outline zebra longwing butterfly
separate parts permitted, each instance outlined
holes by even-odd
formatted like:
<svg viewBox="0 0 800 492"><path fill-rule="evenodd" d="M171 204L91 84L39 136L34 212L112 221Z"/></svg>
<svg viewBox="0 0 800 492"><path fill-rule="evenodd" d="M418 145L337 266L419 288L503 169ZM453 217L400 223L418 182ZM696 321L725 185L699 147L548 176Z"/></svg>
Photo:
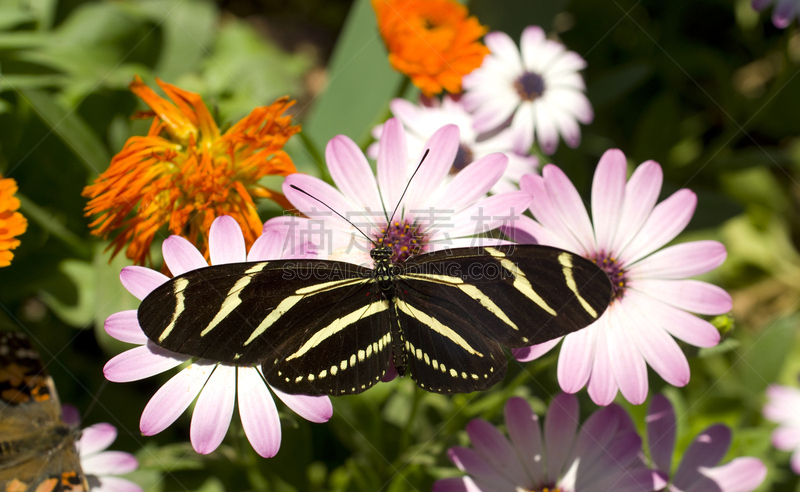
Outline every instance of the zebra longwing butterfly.
<svg viewBox="0 0 800 492"><path fill-rule="evenodd" d="M544 342L580 329L595 321L605 310L612 295L609 277L590 261L557 248L533 245L508 245L490 247L458 248L414 256L402 263L391 263L392 250L386 245L373 248L374 269L337 261L309 260L283 260L219 265L187 272L158 287L143 300L138 312L138 321L149 338L163 348L183 354L242 365L260 365L268 382L282 391L311 395L359 393L378 383L392 362L400 375L407 373L423 389L444 394L485 390L503 379L507 361L500 345L516 348Z"/></svg>

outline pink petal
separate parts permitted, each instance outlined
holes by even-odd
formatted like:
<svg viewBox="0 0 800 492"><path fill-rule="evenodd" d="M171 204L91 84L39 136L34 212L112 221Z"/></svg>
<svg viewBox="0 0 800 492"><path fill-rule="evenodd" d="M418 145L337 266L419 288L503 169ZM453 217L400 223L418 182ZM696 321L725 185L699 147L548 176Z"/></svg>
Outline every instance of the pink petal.
<svg viewBox="0 0 800 492"><path fill-rule="evenodd" d="M553 245L586 257L591 252L584 248L571 232L560 216L545 186L545 180L541 176L530 174L523 177L520 182L520 188L532 197L530 209L537 221L553 236L558 237L558 244Z"/></svg>
<svg viewBox="0 0 800 492"><path fill-rule="evenodd" d="M157 287L169 280L169 278L159 272L145 267L137 266L127 266L122 269L120 273L120 280L122 284L129 292L140 300L142 300L152 291Z"/></svg>
<svg viewBox="0 0 800 492"><path fill-rule="evenodd" d="M524 399L517 397L512 397L506 402L504 414L506 426L517 457L530 475L534 484L543 481L545 477L541 431L538 417Z"/></svg>
<svg viewBox="0 0 800 492"><path fill-rule="evenodd" d="M666 304L629 288L625 293L625 299L635 304L641 313L647 313L647 317L655 323L662 327L673 336L689 344L700 347L712 347L718 344L720 339L720 333L712 324L691 314Z"/></svg>
<svg viewBox="0 0 800 492"><path fill-rule="evenodd" d="M625 321L624 315L618 308L607 314L609 330L607 334L608 352L615 355L611 358L611 368L622 395L630 402L636 405L643 403L647 397L648 389L647 366L643 357L635 343L631 331L631 327Z"/></svg>
<svg viewBox="0 0 800 492"><path fill-rule="evenodd" d="M100 484L91 486L91 492L143 492L142 488L136 484L128 480L116 477L108 476L104 476L100 477L95 477L95 480Z"/></svg>
<svg viewBox="0 0 800 492"><path fill-rule="evenodd" d="M519 362L526 362L537 359L551 350L561 341L563 337L559 337L543 343L527 347L516 349L511 349L512 354Z"/></svg>
<svg viewBox="0 0 800 492"><path fill-rule="evenodd" d="M498 488L506 487L512 490L515 484L509 481L507 477L493 468L477 453L471 449L457 446L449 449L447 454L450 460L461 470L471 475L477 482L496 483Z"/></svg>
<svg viewBox="0 0 800 492"><path fill-rule="evenodd" d="M138 468L138 462L134 456L128 453L117 451L109 451L90 456L81 458L81 467L86 474L95 475L119 475L131 472Z"/></svg>
<svg viewBox="0 0 800 492"><path fill-rule="evenodd" d="M148 340L138 323L137 310L128 310L115 313L109 316L104 323L104 330L112 337L123 342L141 345L146 344Z"/></svg>
<svg viewBox="0 0 800 492"><path fill-rule="evenodd" d="M502 225L514 222L519 215L523 213L530 203L530 195L522 191L518 191L497 195L493 195L476 203L468 208L456 213L450 217L441 220L436 228L438 233L431 236L431 239L435 239L439 236L444 235L451 238L476 235L493 230ZM418 218L425 228L431 222L424 220L421 214Z"/></svg>
<svg viewBox="0 0 800 492"><path fill-rule="evenodd" d="M522 214L514 221L507 226L500 226L501 232L507 236L513 241L522 244L539 244L549 246L558 247L561 242L560 238L534 220Z"/></svg>
<svg viewBox="0 0 800 492"><path fill-rule="evenodd" d="M547 191L561 219L580 243L583 251L596 251L594 244L594 235L591 223L582 200L574 186L566 175L556 166L549 164L544 167L543 175Z"/></svg>
<svg viewBox="0 0 800 492"><path fill-rule="evenodd" d="M588 392L593 402L598 405L603 406L608 405L613 402L618 390L618 386L611 368L611 359L617 355L609 353L608 342L608 311L595 323L598 323L597 334L597 344L595 350L594 364L588 385Z"/></svg>
<svg viewBox="0 0 800 492"><path fill-rule="evenodd" d="M377 182L384 201L384 206L394 208L398 203L403 190L408 180L408 162L406 136L402 123L393 117L385 122L381 136L377 162Z"/></svg>
<svg viewBox="0 0 800 492"><path fill-rule="evenodd" d="M660 192L663 180L663 173L659 164L654 161L646 161L637 167L626 184L624 201L619 222L619 227L613 241L613 245L610 250L618 253L635 237L655 206Z"/></svg>
<svg viewBox="0 0 800 492"><path fill-rule="evenodd" d="M198 361L187 367L174 376L157 391L147 404L141 416L140 427L142 434L147 436L154 435L164 430L176 420L196 398L209 378L217 362L207 361Z"/></svg>
<svg viewBox="0 0 800 492"><path fill-rule="evenodd" d="M655 467L669 475L671 470L671 463L675 445L676 429L676 422L674 410L668 399L660 394L655 394L652 399L648 408L646 420L647 428L647 437L650 455Z"/></svg>
<svg viewBox="0 0 800 492"><path fill-rule="evenodd" d="M455 125L446 125L437 130L426 143L424 148L429 150L427 157L410 183L404 201L405 212L403 216L407 218L423 209L449 172L455 159L459 144L459 128ZM423 155L420 155L415 162L420 162Z"/></svg>
<svg viewBox="0 0 800 492"><path fill-rule="evenodd" d="M314 224L321 221L326 227L338 229L345 231L351 230L352 226L332 212L328 207L347 217L361 211L357 206L334 187L317 178L300 173L294 173L285 178L282 188L284 195L299 211L311 219L307 224ZM314 199L291 186L295 186L316 198ZM328 206L323 205L320 201Z"/></svg>
<svg viewBox="0 0 800 492"><path fill-rule="evenodd" d="M492 425L484 420L474 419L465 427L476 452L493 468L505 476L511 481L518 484L524 484L528 482L528 478L517 457L515 451L505 437Z"/></svg>
<svg viewBox="0 0 800 492"><path fill-rule="evenodd" d="M761 460L750 457L743 457L741 458L736 458L730 462L721 466L710 468L704 468L700 470L703 475L711 479L725 492L750 492L759 487L766 477L767 473L767 468Z"/></svg>
<svg viewBox="0 0 800 492"><path fill-rule="evenodd" d="M712 315L724 314L732 309L732 297L722 288L705 282L694 280L653 280L637 280L629 283L629 287L682 310L688 311L699 314Z"/></svg>
<svg viewBox="0 0 800 492"><path fill-rule="evenodd" d="M146 345L133 348L115 356L105 364L103 371L107 380L114 382L128 382L144 379L171 369L190 359L191 357L174 353L157 346L148 340Z"/></svg>
<svg viewBox="0 0 800 492"><path fill-rule="evenodd" d="M792 387L771 384L766 391L768 403L763 410L763 413L766 418L775 422L793 421L800 417L800 390Z"/></svg>
<svg viewBox="0 0 800 492"><path fill-rule="evenodd" d="M190 429L190 440L195 451L201 454L209 454L219 446L224 438L229 426L233 412L236 390L236 367L223 364L218 364L199 396L193 413Z"/></svg>
<svg viewBox="0 0 800 492"><path fill-rule="evenodd" d="M239 412L245 434L256 452L262 457L267 458L275 456L280 449L281 439L281 428L280 419L273 399L258 369L254 367L240 367L238 373L238 404Z"/></svg>
<svg viewBox="0 0 800 492"><path fill-rule="evenodd" d="M98 423L81 430L81 436L78 442L78 448L81 457L87 456L105 450L113 443L117 436L117 429L112 425L108 423Z"/></svg>
<svg viewBox="0 0 800 492"><path fill-rule="evenodd" d="M630 264L662 247L677 236L688 224L694 212L697 202L697 197L691 190L683 189L678 191L656 206L641 229L628 246L618 255L622 264Z"/></svg>
<svg viewBox="0 0 800 492"><path fill-rule="evenodd" d="M792 470L795 474L800 474L800 450L794 450L796 451L792 454L790 462L790 466Z"/></svg>
<svg viewBox="0 0 800 492"><path fill-rule="evenodd" d="M557 374L561 389L568 393L575 393L587 384L594 362L594 356L597 328L594 323L588 327L570 334L565 337L559 356Z"/></svg>
<svg viewBox="0 0 800 492"><path fill-rule="evenodd" d="M617 490L616 484L627 474L629 467L641 452L641 439L635 431L617 435L614 439L598 456L597 460L593 463L588 463L588 467L584 462L579 462L580 470L577 477L574 490L598 491Z"/></svg>
<svg viewBox="0 0 800 492"><path fill-rule="evenodd" d="M468 477L456 477L437 480L432 487L432 492L485 492L480 488Z"/></svg>
<svg viewBox="0 0 800 492"><path fill-rule="evenodd" d="M571 114L579 121L584 124L588 124L592 122L594 118L594 111L587 97L580 91L568 86L566 85L553 87L550 91L546 92L545 97L543 102L553 106L555 110L565 111Z"/></svg>
<svg viewBox="0 0 800 492"><path fill-rule="evenodd" d="M523 71L522 62L520 58L520 53L515 43L508 35L503 32L496 31L487 34L484 38L484 42L491 52L491 56L499 58L502 62L520 73Z"/></svg>
<svg viewBox="0 0 800 492"><path fill-rule="evenodd" d="M533 112L535 119L534 125L538 142L542 152L549 155L554 153L557 149L559 138L554 119L548 106L539 102L533 103Z"/></svg>
<svg viewBox="0 0 800 492"><path fill-rule="evenodd" d="M722 424L716 424L708 428L694 439L684 454L681 462L673 478L673 484L680 489L685 490L700 477L699 467L713 467L724 457L730 445L731 439L731 429Z"/></svg>
<svg viewBox="0 0 800 492"><path fill-rule="evenodd" d="M495 184L502 176L507 167L508 159L504 154L494 153L486 156L477 161L470 164L457 174L444 189L438 203L431 205L436 209L444 209L459 210L483 197Z"/></svg>
<svg viewBox="0 0 800 492"><path fill-rule="evenodd" d="M599 162L594 176L591 195L593 220L597 246L600 251L610 252L613 239L617 230L624 200L627 171L627 162L624 154L619 149L610 149L603 154Z"/></svg>
<svg viewBox="0 0 800 492"><path fill-rule="evenodd" d="M549 111L563 140L571 148L576 148L580 145L581 139L581 134L579 125L573 115L563 110L553 107Z"/></svg>
<svg viewBox="0 0 800 492"><path fill-rule="evenodd" d="M283 239L278 231L274 230L270 230L258 237L250 249L247 256L247 261L251 262L281 259L283 250Z"/></svg>
<svg viewBox="0 0 800 492"><path fill-rule="evenodd" d="M519 102L519 97L512 94L505 94L501 93L494 97L490 98L477 108L473 116L473 127L476 132L480 133L489 132L499 128L506 122L516 109L518 113L525 105L518 109ZM520 130L530 130L528 140L527 148L522 149L523 145L517 143L513 148L520 153L527 153L532 143L533 128L529 126L532 118L528 117ZM525 116L530 116L528 111ZM465 100L465 106L467 106L467 101Z"/></svg>
<svg viewBox="0 0 800 492"><path fill-rule="evenodd" d="M780 0L775 8L773 9L772 20L775 27L782 29L787 27L791 22L797 8L795 0Z"/></svg>
<svg viewBox="0 0 800 492"><path fill-rule="evenodd" d="M546 415L544 427L545 446L547 453L547 475L550 481L554 481L559 477L568 457L573 444L578 426L579 418L578 400L575 396L561 393L555 396L551 402Z"/></svg>
<svg viewBox="0 0 800 492"><path fill-rule="evenodd" d="M527 26L521 35L520 48L526 68L531 69L533 66L535 61L539 56L538 52L545 41L545 34L541 27L537 26Z"/></svg>
<svg viewBox="0 0 800 492"><path fill-rule="evenodd" d="M180 236L173 235L165 239L162 245L162 251L164 260L166 264L173 276L178 276L189 271L201 268L207 267L208 263L200 252L186 239Z"/></svg>
<svg viewBox="0 0 800 492"><path fill-rule="evenodd" d="M610 442L617 435L618 427L618 423L617 412L611 407L605 407L596 411L588 418L579 431L575 444L571 453L570 462L578 461L583 469L587 467L592 468L594 463L599 459L601 455L606 453Z"/></svg>
<svg viewBox="0 0 800 492"><path fill-rule="evenodd" d="M727 253L724 245L716 241L696 241L678 244L662 249L628 267L628 275L635 278L647 278L680 279L694 276L711 271L723 263L726 258Z"/></svg>
<svg viewBox="0 0 800 492"><path fill-rule="evenodd" d="M800 448L800 428L794 427L778 427L773 431L771 440L774 447L784 451L792 451Z"/></svg>
<svg viewBox="0 0 800 492"><path fill-rule="evenodd" d="M384 207L379 194L374 174L366 158L360 149L348 136L338 135L329 141L326 147L326 160L332 179L340 191L362 209L373 212L383 213Z"/></svg>
<svg viewBox="0 0 800 492"><path fill-rule="evenodd" d="M690 368L686 357L676 342L664 329L657 325L642 311L630 302L626 302L619 306L618 310L624 312L626 328L634 340L636 348L640 351L646 362L669 384L680 387L685 386L690 378Z"/></svg>
<svg viewBox="0 0 800 492"><path fill-rule="evenodd" d="M275 393L290 409L303 418L311 422L320 423L326 422L331 418L333 411L332 404L328 396L319 396L293 395L281 392L275 388L271 388Z"/></svg>
<svg viewBox="0 0 800 492"><path fill-rule="evenodd" d="M244 236L239 225L234 218L227 216L220 216L215 219L211 226L209 234L209 252L212 265L216 265L242 262L246 261L246 252Z"/></svg>

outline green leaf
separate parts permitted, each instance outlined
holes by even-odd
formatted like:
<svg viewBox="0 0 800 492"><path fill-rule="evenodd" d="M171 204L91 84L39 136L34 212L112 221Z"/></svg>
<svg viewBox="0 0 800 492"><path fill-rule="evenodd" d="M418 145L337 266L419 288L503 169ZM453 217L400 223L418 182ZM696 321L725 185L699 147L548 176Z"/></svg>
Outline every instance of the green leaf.
<svg viewBox="0 0 800 492"><path fill-rule="evenodd" d="M322 149L331 138L339 134L347 135L357 142L363 142L368 136L373 126L381 122L380 117L385 114L388 103L402 82L403 76L390 68L383 42L377 30L376 19L369 0L355 0L331 59L328 71L329 82L318 97L304 127L318 149Z"/></svg>
<svg viewBox="0 0 800 492"><path fill-rule="evenodd" d="M24 216L38 224L47 232L60 239L73 248L79 255L88 257L90 250L77 235L71 231L55 216L46 210L40 207L34 202L18 192L16 195L20 202L20 210Z"/></svg>
<svg viewBox="0 0 800 492"><path fill-rule="evenodd" d="M770 383L776 381L788 354L794 345L786 342L794 340L800 318L797 314L789 316L780 317L765 326L763 331L750 337L749 343L744 343L741 351L742 359L738 366L743 386L756 394L762 393Z"/></svg>
<svg viewBox="0 0 800 492"><path fill-rule="evenodd" d="M91 176L95 176L108 167L110 158L102 141L75 111L66 109L54 101L49 94L31 89L23 89L18 92L33 108L38 115L74 153L86 166Z"/></svg>
<svg viewBox="0 0 800 492"><path fill-rule="evenodd" d="M46 291L40 291L40 296L47 306L63 321L75 327L84 328L89 327L94 317L94 300L96 287L91 263L69 259L62 261L59 265L59 270L67 276L77 288L78 298L76 304L67 304L51 293Z"/></svg>

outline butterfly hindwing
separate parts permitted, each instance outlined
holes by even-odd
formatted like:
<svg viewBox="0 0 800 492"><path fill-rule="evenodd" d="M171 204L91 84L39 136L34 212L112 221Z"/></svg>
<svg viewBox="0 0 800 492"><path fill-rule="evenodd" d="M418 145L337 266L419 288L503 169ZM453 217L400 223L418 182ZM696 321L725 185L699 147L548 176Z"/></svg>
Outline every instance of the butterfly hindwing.
<svg viewBox="0 0 800 492"><path fill-rule="evenodd" d="M0 492L85 492L89 489L80 466L80 461L75 445L75 430L61 419L61 408L52 379L46 372L39 356L22 333L4 332L0 334Z"/></svg>
<svg viewBox="0 0 800 492"><path fill-rule="evenodd" d="M604 312L611 296L611 286L607 276L596 266L587 260L562 250L539 245L505 245L492 247L461 248L439 251L411 258L404 266L399 278L401 283L413 286L420 296L473 320L473 325L487 336L508 347L517 348L540 343L568 334L591 324Z"/></svg>

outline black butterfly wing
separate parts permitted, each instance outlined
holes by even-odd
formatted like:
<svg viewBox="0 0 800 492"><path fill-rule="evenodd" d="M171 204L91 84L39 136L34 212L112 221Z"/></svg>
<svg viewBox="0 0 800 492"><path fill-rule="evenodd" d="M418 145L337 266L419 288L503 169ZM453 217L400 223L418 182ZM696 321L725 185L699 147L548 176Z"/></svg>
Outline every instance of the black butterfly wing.
<svg viewBox="0 0 800 492"><path fill-rule="evenodd" d="M278 389L291 393L313 395L359 393L372 386L385 373L391 356L388 302L379 295L370 269L343 262L311 260L277 260L264 262L219 265L188 272L169 281L156 289L143 300L138 312L139 323L151 341L164 348L178 353L241 365L261 364L267 381Z"/></svg>
<svg viewBox="0 0 800 492"><path fill-rule="evenodd" d="M430 305L437 305L466 319L472 319L474 326L487 336L505 346L516 348L537 344L578 330L592 323L600 317L610 302L612 290L608 276L589 260L559 249L536 245L506 245L491 247L461 248L430 253L409 259L398 277L414 287L414 291Z"/></svg>
<svg viewBox="0 0 800 492"><path fill-rule="evenodd" d="M422 388L431 392L448 394L453 393L464 393L488 389L503 379L506 371L506 359L501 346L473 326L473 321L461 310L452 310L435 299L415 290L419 282L405 282L401 280L397 284L395 307L402 327L406 354L406 369L412 379Z"/></svg>

